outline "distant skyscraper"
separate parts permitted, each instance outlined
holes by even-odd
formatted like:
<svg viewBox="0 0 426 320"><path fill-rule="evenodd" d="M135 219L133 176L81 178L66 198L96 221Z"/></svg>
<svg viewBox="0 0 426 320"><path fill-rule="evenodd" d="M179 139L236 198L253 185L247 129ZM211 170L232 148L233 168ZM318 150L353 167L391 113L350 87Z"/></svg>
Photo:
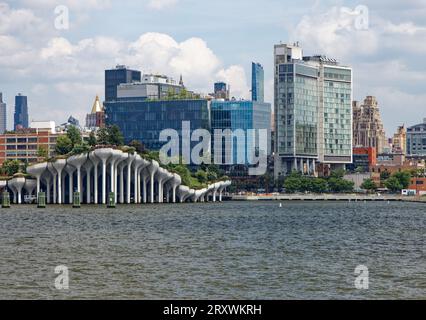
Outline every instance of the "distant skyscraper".
<svg viewBox="0 0 426 320"><path fill-rule="evenodd" d="M0 91L0 134L2 134L6 131L7 127L7 118L6 105L3 101L2 93Z"/></svg>
<svg viewBox="0 0 426 320"><path fill-rule="evenodd" d="M362 105L356 101L353 102L353 132L354 146L367 147L375 147L378 154L383 153L386 145L388 145L382 120L381 119L379 107L376 98L372 96L367 96Z"/></svg>
<svg viewBox="0 0 426 320"><path fill-rule="evenodd" d="M86 128L93 129L104 127L105 123L105 115L103 106L101 104L98 96L97 95L90 114L87 114L86 119Z"/></svg>
<svg viewBox="0 0 426 320"><path fill-rule="evenodd" d="M285 175L294 170L315 175L316 164L320 163L322 168L344 168L346 164L352 163L352 68L340 65L336 60L321 56L303 57L302 49L297 45L280 44L275 46L275 84L274 88L275 108L275 176Z"/></svg>
<svg viewBox="0 0 426 320"><path fill-rule="evenodd" d="M215 99L220 99L229 100L230 96L229 89L226 83L222 82L218 82L214 84L214 95Z"/></svg>
<svg viewBox="0 0 426 320"><path fill-rule="evenodd" d="M406 147L407 131L404 125L398 127L397 131L394 135L392 141L392 148L393 153L401 153L405 155L406 153Z"/></svg>
<svg viewBox="0 0 426 320"><path fill-rule="evenodd" d="M262 64L252 62L252 101L256 101L262 103L264 102L264 70Z"/></svg>
<svg viewBox="0 0 426 320"><path fill-rule="evenodd" d="M141 82L141 73L142 72L128 69L124 66L117 65L115 69L107 70L105 72L105 101L112 101L117 100L117 89L118 85L126 83Z"/></svg>
<svg viewBox="0 0 426 320"><path fill-rule="evenodd" d="M23 128L28 128L29 124L28 117L28 109L27 96L24 96L20 94L17 94L19 95L15 97L15 103L14 124L14 130L20 129Z"/></svg>

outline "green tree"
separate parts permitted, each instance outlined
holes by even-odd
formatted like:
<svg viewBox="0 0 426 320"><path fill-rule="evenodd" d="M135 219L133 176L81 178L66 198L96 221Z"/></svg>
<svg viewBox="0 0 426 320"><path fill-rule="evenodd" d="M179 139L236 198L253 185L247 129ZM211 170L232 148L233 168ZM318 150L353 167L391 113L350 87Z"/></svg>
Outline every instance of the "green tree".
<svg viewBox="0 0 426 320"><path fill-rule="evenodd" d="M400 182L395 176L391 176L390 178L385 181L385 187L388 189L393 192L398 192L402 190L403 188L402 184Z"/></svg>
<svg viewBox="0 0 426 320"><path fill-rule="evenodd" d="M104 128L100 128L97 133L97 141L98 145L104 146L109 145L109 133L106 127L102 127Z"/></svg>
<svg viewBox="0 0 426 320"><path fill-rule="evenodd" d="M321 178L317 178L312 180L312 187L311 191L315 193L324 193L328 192L329 186L328 188L328 184L326 180Z"/></svg>
<svg viewBox="0 0 426 320"><path fill-rule="evenodd" d="M398 172L393 174L392 176L398 179L398 180L402 187L401 190L403 189L407 189L409 187L411 179L411 173L408 171L401 171L403 172Z"/></svg>
<svg viewBox="0 0 426 320"><path fill-rule="evenodd" d="M386 171L381 172L380 175L380 180L383 181L387 180L391 175L389 171L386 170Z"/></svg>
<svg viewBox="0 0 426 320"><path fill-rule="evenodd" d="M7 160L3 163L2 168L3 172L8 176L12 176L17 173L20 172L21 164L18 160Z"/></svg>
<svg viewBox="0 0 426 320"><path fill-rule="evenodd" d="M373 191L377 190L377 186L373 180L371 179L367 179L362 183L361 188L368 191Z"/></svg>
<svg viewBox="0 0 426 320"><path fill-rule="evenodd" d="M198 170L195 174L195 176L200 183L206 183L208 180L207 174L206 172L202 170Z"/></svg>
<svg viewBox="0 0 426 320"><path fill-rule="evenodd" d="M292 175L290 175L286 180L285 178L284 185L285 191L288 193L295 193L302 190L302 183L301 178L300 176Z"/></svg>
<svg viewBox="0 0 426 320"><path fill-rule="evenodd" d="M56 143L55 150L58 155L64 155L68 154L72 151L73 147L73 145L71 139L67 136L69 135L61 135L63 136L59 136Z"/></svg>
<svg viewBox="0 0 426 320"><path fill-rule="evenodd" d="M83 143L75 145L73 149L72 150L72 154L76 154L74 155L86 153L90 151L90 147L87 142L83 142Z"/></svg>
<svg viewBox="0 0 426 320"><path fill-rule="evenodd" d="M332 177L328 179L328 183L330 191L337 193L344 193L353 192L354 187L354 183L350 181L345 180L341 178Z"/></svg>
<svg viewBox="0 0 426 320"><path fill-rule="evenodd" d="M96 135L94 131L93 130L90 134L88 139L87 142L89 146L94 147L97 145L97 140Z"/></svg>
<svg viewBox="0 0 426 320"><path fill-rule="evenodd" d="M46 148L47 147L39 147L37 151L37 156L40 158L47 159L48 157L48 152Z"/></svg>
<svg viewBox="0 0 426 320"><path fill-rule="evenodd" d="M72 147L74 147L74 146L82 143L82 138L80 130L77 127L73 126L69 126L67 130L67 135L69 139L70 139L72 143Z"/></svg>
<svg viewBox="0 0 426 320"><path fill-rule="evenodd" d="M145 153L146 149L144 144L140 141L138 140L134 140L130 142L129 146L135 148L136 152L141 153Z"/></svg>
<svg viewBox="0 0 426 320"><path fill-rule="evenodd" d="M109 144L115 146L123 146L124 144L124 139L123 135L120 130L120 129L117 125L113 125L108 127L107 126Z"/></svg>

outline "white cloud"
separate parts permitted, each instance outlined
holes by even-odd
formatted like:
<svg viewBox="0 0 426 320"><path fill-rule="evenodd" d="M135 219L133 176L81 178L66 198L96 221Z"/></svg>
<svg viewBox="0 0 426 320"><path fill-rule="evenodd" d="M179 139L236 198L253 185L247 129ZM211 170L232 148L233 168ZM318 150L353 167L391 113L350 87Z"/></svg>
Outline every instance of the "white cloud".
<svg viewBox="0 0 426 320"><path fill-rule="evenodd" d="M167 8L173 6L177 3L178 3L178 0L149 0L148 6L153 9L159 10Z"/></svg>

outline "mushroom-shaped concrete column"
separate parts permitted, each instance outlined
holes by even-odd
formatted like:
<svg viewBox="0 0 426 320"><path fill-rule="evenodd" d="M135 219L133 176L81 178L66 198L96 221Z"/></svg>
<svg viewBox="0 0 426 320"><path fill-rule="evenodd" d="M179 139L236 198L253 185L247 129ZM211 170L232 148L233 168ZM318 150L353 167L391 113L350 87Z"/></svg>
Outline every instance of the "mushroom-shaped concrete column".
<svg viewBox="0 0 426 320"><path fill-rule="evenodd" d="M73 174L76 169L68 163L67 162L67 167L66 165L65 169L68 174L69 180L68 186L69 192L69 203L72 204L73 202L73 196L74 188L73 184L74 182L73 180L74 176ZM65 198L65 195L64 196Z"/></svg>
<svg viewBox="0 0 426 320"><path fill-rule="evenodd" d="M16 191L14 199L15 198L17 197L16 203L20 204L22 203L22 190L26 182L26 179L23 177L15 177L8 182L8 185L12 187L12 191Z"/></svg>
<svg viewBox="0 0 426 320"><path fill-rule="evenodd" d="M41 180L44 181L45 181L46 189L46 201L49 205L51 202L51 188L52 176L49 170L46 170L42 176L41 175Z"/></svg>
<svg viewBox="0 0 426 320"><path fill-rule="evenodd" d="M88 154L88 160L84 163L83 168L85 169L86 175L86 203L89 204L91 203L92 191L91 182L92 176L91 172L92 174L93 163L90 158L90 154Z"/></svg>
<svg viewBox="0 0 426 320"><path fill-rule="evenodd" d="M155 200L154 193L155 174L160 167L158 162L154 160L152 162L147 168L150 175L150 187L151 191L150 200L151 203L154 203Z"/></svg>
<svg viewBox="0 0 426 320"><path fill-rule="evenodd" d="M189 187L180 185L177 189L177 194L181 203L183 203L189 195L190 193L190 189Z"/></svg>
<svg viewBox="0 0 426 320"><path fill-rule="evenodd" d="M57 201L57 179L58 173L55 168L54 169L53 163L48 163L48 170L51 174L53 179L53 203L56 203Z"/></svg>
<svg viewBox="0 0 426 320"><path fill-rule="evenodd" d="M115 203L117 203L118 191L120 192L120 200L122 199L122 193L123 195L123 199L124 201L124 179L123 177L124 167L126 163L125 160L127 160L129 154L121 151L119 157L115 163L114 168L114 185L115 199ZM119 191L117 185L118 183L118 173L120 173L120 189ZM120 201L120 203L123 203L123 201Z"/></svg>
<svg viewBox="0 0 426 320"><path fill-rule="evenodd" d="M145 161L142 159L140 155L136 154L133 162L134 174L134 202L135 204L140 203L140 181L139 176L140 172L140 168L145 165Z"/></svg>
<svg viewBox="0 0 426 320"><path fill-rule="evenodd" d="M97 149L94 151L94 155L98 158L99 158L102 163L102 204L106 204L106 182L107 174L106 167L108 159L110 158L113 152L113 149L109 148L104 148L102 149Z"/></svg>
<svg viewBox="0 0 426 320"><path fill-rule="evenodd" d="M182 184L182 180L180 176L180 175L176 174L173 174L174 178L170 181L170 183L172 187L172 202L175 203L176 203L176 192L178 187Z"/></svg>
<svg viewBox="0 0 426 320"><path fill-rule="evenodd" d="M58 199L57 203L62 204L64 203L64 196L62 192L62 173L66 165L66 160L64 159L59 159L52 163L53 168L56 170L56 171L58 175Z"/></svg>
<svg viewBox="0 0 426 320"><path fill-rule="evenodd" d="M121 155L124 153L120 150L112 150L111 157L109 158L110 170L110 191L116 193L115 187L116 175L116 166L115 166L117 162L121 157Z"/></svg>
<svg viewBox="0 0 426 320"><path fill-rule="evenodd" d="M138 181L137 183L138 189L138 198L139 202L142 202L142 190L143 192L143 202L146 203L146 185L145 180L146 182L146 171L145 169L152 163L142 158L142 164L138 169L137 177ZM143 191L142 188L141 183L143 183ZM142 179L141 177L142 175Z"/></svg>
<svg viewBox="0 0 426 320"><path fill-rule="evenodd" d="M24 186L25 192L26 190L27 195L32 196L37 186L37 181L34 179L26 179L26 181Z"/></svg>
<svg viewBox="0 0 426 320"><path fill-rule="evenodd" d="M219 188L219 201L222 202L222 196L223 192L226 188L232 184L232 182L228 180L229 181L226 181L222 182L220 187Z"/></svg>
<svg viewBox="0 0 426 320"><path fill-rule="evenodd" d="M86 154L75 155L68 158L67 162L71 165L76 168L77 172L77 190L80 194L82 190L81 189L82 182L81 175L81 168L87 160L88 159L88 155L85 153Z"/></svg>
<svg viewBox="0 0 426 320"><path fill-rule="evenodd" d="M218 189L221 187L221 183L219 181L217 184L216 182L213 186L213 202L216 202Z"/></svg>
<svg viewBox="0 0 426 320"><path fill-rule="evenodd" d="M202 190L195 190L194 195L193 193L192 200L193 202L197 202L200 201L201 198L205 192L205 189L200 189Z"/></svg>
<svg viewBox="0 0 426 320"><path fill-rule="evenodd" d="M143 171L142 169L141 175L142 179L143 191L143 203L147 203L147 183L150 177L150 174L146 166ZM150 165L149 161L148 163L148 167Z"/></svg>
<svg viewBox="0 0 426 320"><path fill-rule="evenodd" d="M44 162L44 163L35 164L27 167L27 173L33 176L37 179L37 195L40 191L40 187L41 183L40 184L42 174L47 170L47 163Z"/></svg>
<svg viewBox="0 0 426 320"><path fill-rule="evenodd" d="M129 154L125 153L127 155L126 159L125 159L118 164L118 168L117 171L119 172L120 178L120 182L119 189L120 197L119 199L121 204L123 204L125 200L124 193L125 195L124 176L124 170L127 165L127 160L129 156Z"/></svg>
<svg viewBox="0 0 426 320"><path fill-rule="evenodd" d="M93 166L94 172L93 176L94 178L94 203L97 204L98 204L98 176L99 178L98 172L98 168L100 160L95 154L93 150L92 152L89 153L89 159Z"/></svg>
<svg viewBox="0 0 426 320"><path fill-rule="evenodd" d="M129 204L131 203L131 179L132 181L131 172L132 164L136 157L134 154L129 154L129 155L126 161L125 160L127 167L127 188L126 203Z"/></svg>
<svg viewBox="0 0 426 320"><path fill-rule="evenodd" d="M158 203L163 203L163 198L164 200L163 193L163 189L164 183L173 178L173 175L171 174L166 170L162 168L158 168L158 169L155 175L156 179L158 183Z"/></svg>

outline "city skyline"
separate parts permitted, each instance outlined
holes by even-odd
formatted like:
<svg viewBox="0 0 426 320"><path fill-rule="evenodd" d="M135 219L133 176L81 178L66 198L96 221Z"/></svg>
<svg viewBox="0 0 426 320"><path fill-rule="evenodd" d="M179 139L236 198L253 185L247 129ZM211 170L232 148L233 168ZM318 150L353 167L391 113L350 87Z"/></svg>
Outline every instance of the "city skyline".
<svg viewBox="0 0 426 320"><path fill-rule="evenodd" d="M250 99L251 61L259 61L265 68L265 101L273 103L273 45L281 40L285 43L299 42L305 49L305 55L324 54L354 68L354 100L361 100L368 95L376 96L382 108L382 116L387 136L392 136L398 126L405 123L407 127L421 122L426 98L421 86L425 76L421 60L426 48L420 41L426 30L422 17L426 10L426 5L418 1L364 1L369 11L369 25L367 29L356 29L356 9L359 3L352 1L304 1L290 6L282 1L266 1L262 8L256 7L256 1L235 1L219 14L209 14L205 20L193 13L207 12L208 4L189 1L148 1L137 5L125 0L116 5L109 1L93 1L89 3L62 1L69 8L70 25L68 30L56 30L54 26L56 1L20 1L0 1L0 35L3 45L0 49L1 85L4 100L8 106L8 128L12 128L14 102L13 98L19 91L29 97L30 120L41 120L38 115L48 115L59 123L72 115L83 121L96 93L103 99L103 72L119 63L144 72L161 72L178 79L182 73L186 85L197 92L209 93L214 82L225 81L231 85L232 95ZM110 17L108 25L100 22L106 17ZM251 45L249 38L256 39L256 46ZM189 16L194 17L182 26L179 22L188 20ZM310 32L314 27L323 32ZM125 18L125 24L118 25ZM358 50L360 42L363 50ZM236 12L240 13L234 21ZM230 28L237 23L238 27Z"/></svg>

